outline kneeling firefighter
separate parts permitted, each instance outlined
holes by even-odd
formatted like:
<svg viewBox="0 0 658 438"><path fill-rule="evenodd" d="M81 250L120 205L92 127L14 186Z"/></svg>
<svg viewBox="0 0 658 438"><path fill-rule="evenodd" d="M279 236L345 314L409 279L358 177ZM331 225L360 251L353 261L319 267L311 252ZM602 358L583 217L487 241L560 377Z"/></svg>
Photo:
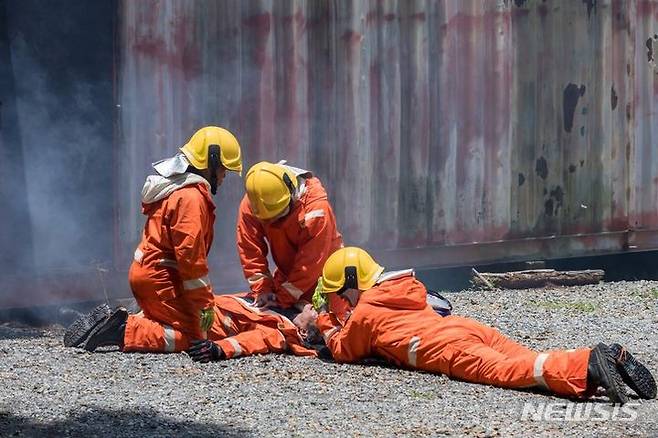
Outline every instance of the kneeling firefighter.
<svg viewBox="0 0 658 438"><path fill-rule="evenodd" d="M86 337L85 349L92 351L101 346L118 345L125 351L179 352L189 348L189 339L205 339L215 317L212 287L208 277L207 257L213 240L213 228L215 217L215 206L212 197L222 183L227 170L241 174L242 169L240 145L235 137L227 130L213 125L199 129L174 157L154 163L155 175L148 176L142 190L142 211L147 217L141 241L134 253L134 259L129 272L129 280L134 297L143 311L139 314L129 316L125 308L118 308L108 316L98 312L71 334L66 344L79 346ZM185 333L184 342L174 334Z"/></svg>
<svg viewBox="0 0 658 438"><path fill-rule="evenodd" d="M249 168L245 180L246 193L240 205L237 221L237 246L243 270L258 307L274 307L289 308L295 306L300 310L311 300L317 279L324 263L331 253L343 246L342 237L337 229L336 220L326 192L319 179L309 171L286 165L284 161L275 164L263 161ZM268 251L270 251L277 269L271 274L268 264Z"/></svg>
<svg viewBox="0 0 658 438"><path fill-rule="evenodd" d="M303 329L319 329L333 358L339 362L356 362L372 356L379 357L397 366L439 373L470 382L510 388L542 387L558 395L584 397L594 394L599 387L603 388L612 402L624 403L627 399L624 383L633 389L640 397L647 399L656 397L656 383L649 370L618 344L607 345L601 342L593 348L544 352L533 351L506 337L497 330L471 319L452 315L443 317L438 315L426 301L427 292L425 286L415 278L412 270L387 272L364 250L352 246L335 251L324 265L313 302L320 311L318 317L303 319L309 323ZM345 324L340 323L331 312L324 311L324 300L327 295L336 295L349 302L354 309Z"/></svg>

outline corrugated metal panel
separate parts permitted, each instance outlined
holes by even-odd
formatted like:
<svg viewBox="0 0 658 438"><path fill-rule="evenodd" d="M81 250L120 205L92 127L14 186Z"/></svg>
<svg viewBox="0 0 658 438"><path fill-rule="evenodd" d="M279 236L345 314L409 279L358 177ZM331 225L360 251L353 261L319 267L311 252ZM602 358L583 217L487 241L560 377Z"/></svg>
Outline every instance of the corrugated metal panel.
<svg viewBox="0 0 658 438"><path fill-rule="evenodd" d="M637 51L633 62L629 61L629 76L633 78L633 82L631 105L626 109L628 119L632 125L633 135L631 142L634 152L631 157L631 204L630 227L640 229L658 229L658 147L656 143L658 138L658 71L655 62L658 57L658 1L642 1L632 2L629 12L632 29L631 34L632 42ZM649 60L652 68L648 68Z"/></svg>
<svg viewBox="0 0 658 438"><path fill-rule="evenodd" d="M627 230L657 230L658 174L656 163L656 72L647 61L647 41L658 29L658 1L465 1L399 0L335 2L323 1L123 1L120 8L118 106L118 267L126 266L142 227L138 194L150 162L172 153L198 126L219 124L234 131L243 145L247 166L261 160L287 159L290 163L316 171L328 189L347 243L368 246L389 265L439 266L531 257L558 257L656 246L654 233L630 234ZM213 253L220 284L235 285L240 279L234 240L235 212L243 190L239 179L228 178L218 199L218 234Z"/></svg>

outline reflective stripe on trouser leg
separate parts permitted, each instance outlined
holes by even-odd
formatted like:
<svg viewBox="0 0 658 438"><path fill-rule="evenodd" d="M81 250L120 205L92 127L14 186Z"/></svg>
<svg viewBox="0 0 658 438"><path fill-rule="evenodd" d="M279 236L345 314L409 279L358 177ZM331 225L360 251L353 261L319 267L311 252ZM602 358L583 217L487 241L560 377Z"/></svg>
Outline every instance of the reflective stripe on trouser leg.
<svg viewBox="0 0 658 438"><path fill-rule="evenodd" d="M534 364L533 371L533 375L535 380L538 385L546 389L550 389L549 388L544 378L543 373L544 364L548 357L548 353L540 353L536 358Z"/></svg>
<svg viewBox="0 0 658 438"><path fill-rule="evenodd" d="M130 314L126 324L124 339L124 352L170 352L181 351L189 347L188 336L169 325L146 318Z"/></svg>
<svg viewBox="0 0 658 438"><path fill-rule="evenodd" d="M164 333L164 352L174 352L176 347L175 333L172 327L167 325L163 325Z"/></svg>
<svg viewBox="0 0 658 438"><path fill-rule="evenodd" d="M410 339L408 350L408 362L412 367L416 367L417 363L417 351L420 344L420 337L415 336Z"/></svg>
<svg viewBox="0 0 658 438"><path fill-rule="evenodd" d="M233 347L235 351L234 355L231 357L237 357L242 355L242 349L238 342L233 338L229 337L230 338L226 338L226 339Z"/></svg>
<svg viewBox="0 0 658 438"><path fill-rule="evenodd" d="M587 378L588 368L588 364L591 352L591 348L579 348L574 351L555 350L550 352L543 366L543 378L547 385L553 393L568 396L582 396L586 395L588 387Z"/></svg>

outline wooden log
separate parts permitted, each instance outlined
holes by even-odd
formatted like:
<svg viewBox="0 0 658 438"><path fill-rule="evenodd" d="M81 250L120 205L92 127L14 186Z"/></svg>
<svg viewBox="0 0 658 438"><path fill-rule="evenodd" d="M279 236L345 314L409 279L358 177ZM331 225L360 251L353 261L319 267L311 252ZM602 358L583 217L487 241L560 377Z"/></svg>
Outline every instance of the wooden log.
<svg viewBox="0 0 658 438"><path fill-rule="evenodd" d="M472 272L477 279L481 281L481 283L491 290L496 290L497 288L488 280L484 277L474 268L472 268Z"/></svg>
<svg viewBox="0 0 658 438"><path fill-rule="evenodd" d="M517 289L541 287L549 285L561 285L568 286L575 285L596 284L603 280L605 274L603 270L559 271L551 269L540 269L538 270L529 270L500 273L480 273L474 270L473 284L480 287Z"/></svg>

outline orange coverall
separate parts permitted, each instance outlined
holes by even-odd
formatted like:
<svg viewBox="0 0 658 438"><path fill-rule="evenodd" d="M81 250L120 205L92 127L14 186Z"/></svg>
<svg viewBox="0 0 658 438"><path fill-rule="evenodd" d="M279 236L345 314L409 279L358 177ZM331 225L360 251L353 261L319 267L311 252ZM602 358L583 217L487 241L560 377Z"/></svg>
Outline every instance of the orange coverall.
<svg viewBox="0 0 658 438"><path fill-rule="evenodd" d="M315 356L316 352L303 346L296 327L288 318L271 310L255 308L244 299L244 294L214 296L215 308L215 319L212 327L208 333L208 338L222 349L227 359L242 356L257 354L289 352L299 356ZM188 334L144 318L143 324L128 324L125 331L123 351L179 352L189 349L191 338ZM140 318L136 315L133 320Z"/></svg>
<svg viewBox="0 0 658 438"><path fill-rule="evenodd" d="M259 221L251 211L246 194L240 205L237 223L237 246L244 274L255 296L272 291L276 294L278 303L282 308L291 307L301 300L310 302L325 261L333 252L343 246L341 234L337 231L336 220L325 190L317 177L305 178L306 188L300 199L293 203L293 207L289 214L276 221L267 223ZM277 268L272 279L267 263L268 244Z"/></svg>
<svg viewBox="0 0 658 438"><path fill-rule="evenodd" d="M587 348L563 351L535 352L507 338L495 329L468 318L457 316L440 317L426 304L426 288L410 274L404 277L382 282L362 294L346 324L342 327L332 313L323 313L318 317L317 324L334 359L339 362L355 362L368 357L378 356L398 366L438 373L470 382L486 384L507 388L522 388L541 386L557 394L565 396L582 396L586 394L588 361L591 349Z"/></svg>
<svg viewBox="0 0 658 438"><path fill-rule="evenodd" d="M200 310L214 306L214 297L208 275L207 255L213 241L214 205L207 184L197 183L178 188L165 198L149 203L142 203L142 212L148 216L141 241L136 251L129 273L129 281L133 294L141 308L144 317L130 315L127 322L127 331L141 333L141 327L148 331L154 323L164 324L171 329L186 333L196 339L203 339L205 335L200 328ZM135 351L152 351L148 342L140 346L139 341L134 340L131 347Z"/></svg>

